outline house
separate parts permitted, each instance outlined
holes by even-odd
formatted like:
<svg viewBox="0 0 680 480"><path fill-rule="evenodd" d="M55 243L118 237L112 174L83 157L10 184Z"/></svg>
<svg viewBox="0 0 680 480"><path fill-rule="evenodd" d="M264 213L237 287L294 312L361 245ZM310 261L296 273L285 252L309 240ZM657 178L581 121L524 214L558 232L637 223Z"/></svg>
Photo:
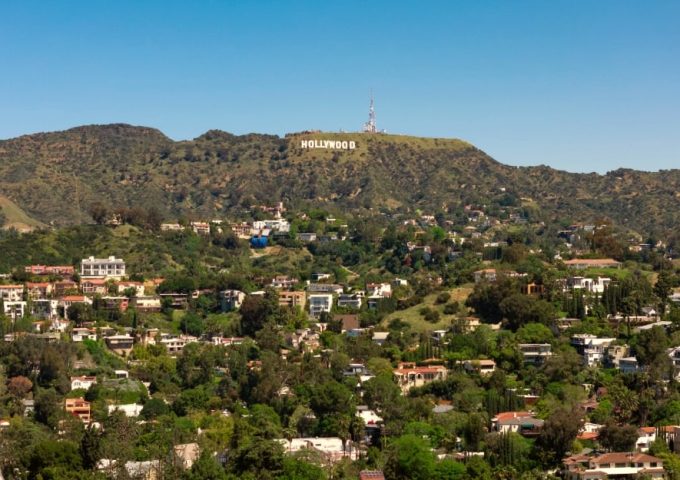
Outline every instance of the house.
<svg viewBox="0 0 680 480"><path fill-rule="evenodd" d="M618 365L621 373L628 374L640 372L641 368L636 357L632 356L633 357L627 357L619 359L619 363Z"/></svg>
<svg viewBox="0 0 680 480"><path fill-rule="evenodd" d="M601 364L606 357L607 348L617 339L613 338L600 338L591 334L576 334L571 337L571 344L582 357L585 365L589 366L589 367Z"/></svg>
<svg viewBox="0 0 680 480"><path fill-rule="evenodd" d="M181 293L162 293L159 295L161 300L161 305L167 304L170 308L177 309L184 309L188 307L188 298L187 294Z"/></svg>
<svg viewBox="0 0 680 480"><path fill-rule="evenodd" d="M72 329L72 333L71 337L73 342L81 342L84 340L92 340L96 341L97 337L96 330L94 329L80 327L76 327Z"/></svg>
<svg viewBox="0 0 680 480"><path fill-rule="evenodd" d="M160 344L164 345L169 355L174 356L181 353L186 345L186 344L197 340L195 337L186 337L182 336L178 337L168 335L164 335L160 340Z"/></svg>
<svg viewBox="0 0 680 480"><path fill-rule="evenodd" d="M361 308L363 295L354 293L352 294L340 294L338 297L337 304L339 308L349 308L357 310Z"/></svg>
<svg viewBox="0 0 680 480"><path fill-rule="evenodd" d="M26 282L26 291L28 298L33 300L42 298L46 298L53 294L54 288L53 284L46 282Z"/></svg>
<svg viewBox="0 0 680 480"><path fill-rule="evenodd" d="M173 456L175 465L184 470L190 469L200 456L200 449L198 443L190 443L186 444L173 445Z"/></svg>
<svg viewBox="0 0 680 480"><path fill-rule="evenodd" d="M307 284L307 293L329 293L338 295L344 292L343 286L336 284L312 283Z"/></svg>
<svg viewBox="0 0 680 480"><path fill-rule="evenodd" d="M360 328L360 323L358 314L337 314L333 316L333 321L341 323L341 333L343 333Z"/></svg>
<svg viewBox="0 0 680 480"><path fill-rule="evenodd" d="M664 479L663 460L643 453L613 452L591 457L580 455L563 459L564 468L562 477L568 480L597 480L609 478L624 479L634 479L643 477L654 479Z"/></svg>
<svg viewBox="0 0 680 480"><path fill-rule="evenodd" d="M121 404L119 405L108 405L107 409L109 414L111 414L116 411L120 411L127 417L138 417L141 412L143 408L143 405L137 404Z"/></svg>
<svg viewBox="0 0 680 480"><path fill-rule="evenodd" d="M277 439L283 446L286 453L291 454L306 450L311 450L317 452L323 460L329 463L334 463L344 458L356 459L358 455L358 448L353 448L353 443L349 440L345 442L341 439L337 437L316 437L312 438L294 438L289 441L288 439Z"/></svg>
<svg viewBox="0 0 680 480"><path fill-rule="evenodd" d="M531 437L537 436L544 425L544 421L535 417L532 412L520 411L513 411L509 412L501 412L497 414L491 419L492 431L504 433L512 432L520 434L524 436Z"/></svg>
<svg viewBox="0 0 680 480"><path fill-rule="evenodd" d="M621 268L621 263L613 259L609 258L603 259L574 259L565 261L564 264L568 267L576 269L599 268Z"/></svg>
<svg viewBox="0 0 680 480"><path fill-rule="evenodd" d="M64 407L66 412L71 414L80 419L84 423L89 424L91 420L91 406L90 402L86 401L82 398L67 398L64 402Z"/></svg>
<svg viewBox="0 0 680 480"><path fill-rule="evenodd" d="M329 273L320 273L316 272L318 273L312 273L311 278L314 282L318 282L331 279L331 274Z"/></svg>
<svg viewBox="0 0 680 480"><path fill-rule="evenodd" d="M490 375L494 373L496 368L496 364L494 360L490 359L480 359L476 360L466 360L462 362L463 367L467 373L477 373L482 376Z"/></svg>
<svg viewBox="0 0 680 480"><path fill-rule="evenodd" d="M390 283L368 283L366 286L366 292L369 297L378 297L387 298L391 297L392 292Z"/></svg>
<svg viewBox="0 0 680 480"><path fill-rule="evenodd" d="M131 299L130 306L141 312L159 312L161 309L161 297L157 296L136 296Z"/></svg>
<svg viewBox="0 0 680 480"><path fill-rule="evenodd" d="M219 293L219 296L221 307L222 312L226 312L236 310L238 310L245 299L246 295L244 292L237 290L231 289L229 290L224 290Z"/></svg>
<svg viewBox="0 0 680 480"><path fill-rule="evenodd" d="M37 299L30 302L31 315L38 319L45 320L56 320L59 315L58 309L59 301L55 299Z"/></svg>
<svg viewBox="0 0 680 480"><path fill-rule="evenodd" d="M23 299L24 288L23 285L0 285L0 300L7 302L13 302L22 301Z"/></svg>
<svg viewBox="0 0 680 480"><path fill-rule="evenodd" d="M590 293L603 293L605 289L611 282L611 278L603 277L590 278L579 276L572 276L567 278L566 283L565 291L570 289L573 290L581 290Z"/></svg>
<svg viewBox="0 0 680 480"><path fill-rule="evenodd" d="M539 366L543 364L552 354L550 344L519 344L518 347L524 359L524 363Z"/></svg>
<svg viewBox="0 0 680 480"><path fill-rule="evenodd" d="M183 226L178 223L162 223L160 226L161 231L181 231L183 230Z"/></svg>
<svg viewBox="0 0 680 480"><path fill-rule="evenodd" d="M36 275L41 276L45 275L64 276L73 276L75 272L74 267L69 265L67 266L55 266L35 265L31 265L25 267L24 271L32 275Z"/></svg>
<svg viewBox="0 0 680 480"><path fill-rule="evenodd" d="M100 308L104 310L125 312L128 309L130 301L128 297L122 296L105 296L101 298L102 303Z"/></svg>
<svg viewBox="0 0 680 480"><path fill-rule="evenodd" d="M362 470L359 474L359 480L385 480L385 476L381 470Z"/></svg>
<svg viewBox="0 0 680 480"><path fill-rule="evenodd" d="M102 278L90 278L88 279L83 279L81 282L81 289L83 294L90 295L105 295L108 291L106 280Z"/></svg>
<svg viewBox="0 0 680 480"><path fill-rule="evenodd" d="M270 286L276 289L280 289L289 290L293 288L297 283L299 283L297 279L290 277L286 275L280 275L273 278L271 282Z"/></svg>
<svg viewBox="0 0 680 480"><path fill-rule="evenodd" d="M145 296L145 288L144 283L140 282L132 281L122 281L117 284L117 288L118 294L124 295L127 291L132 290L134 291L132 296L136 297Z"/></svg>
<svg viewBox="0 0 680 480"><path fill-rule="evenodd" d="M90 305L93 303L92 299L83 295L69 295L59 298L59 306L64 309L64 315L66 316L70 307L75 304L79 304L80 303Z"/></svg>
<svg viewBox="0 0 680 480"><path fill-rule="evenodd" d="M285 219L280 218L278 219L271 219L256 221L253 222L253 228L259 230L264 229L268 229L276 232L283 233L290 233L290 223Z"/></svg>
<svg viewBox="0 0 680 480"><path fill-rule="evenodd" d="M446 379L448 371L445 366L426 366L418 367L415 363L409 362L401 362L397 368L393 371L394 377L403 394L406 394L411 388L423 386L434 381Z"/></svg>
<svg viewBox="0 0 680 480"><path fill-rule="evenodd" d="M134 338L128 335L114 335L105 337L106 346L115 353L121 356L126 357L131 353L133 346L134 342Z"/></svg>
<svg viewBox="0 0 680 480"><path fill-rule="evenodd" d="M27 307L28 303L25 301L2 301L3 312L2 313L13 321L25 317L27 313Z"/></svg>
<svg viewBox="0 0 680 480"><path fill-rule="evenodd" d="M56 297L72 294L76 294L78 291L78 284L71 280L64 280L62 281L58 281L53 284L53 295L58 296Z"/></svg>
<svg viewBox="0 0 680 480"><path fill-rule="evenodd" d="M328 294L317 293L315 294L311 294L308 296L308 300L310 315L315 318L319 318L322 313L330 313L333 305L333 294Z"/></svg>
<svg viewBox="0 0 680 480"><path fill-rule="evenodd" d="M317 239L317 234L312 232L308 232L310 233L299 233L298 235L298 239L302 242L306 243L310 243L316 241Z"/></svg>
<svg viewBox="0 0 680 480"><path fill-rule="evenodd" d="M649 449L652 444L656 439L656 435L657 429L654 427L643 426L643 427L638 428L638 439L636 442L636 450L640 452L646 453Z"/></svg>
<svg viewBox="0 0 680 480"><path fill-rule="evenodd" d="M120 279L126 275L126 268L125 263L122 259L118 259L113 256L109 256L108 258L95 258L93 255L87 258L82 260L80 272L81 278L109 278Z"/></svg>
<svg viewBox="0 0 680 480"><path fill-rule="evenodd" d="M488 269L484 269L476 271L473 274L475 283L479 283L483 281L494 282L497 280L497 273L496 269L490 268Z"/></svg>
<svg viewBox="0 0 680 480"><path fill-rule="evenodd" d="M381 346L386 342L389 336L390 332L373 332L373 334L372 338L373 342Z"/></svg>
<svg viewBox="0 0 680 480"><path fill-rule="evenodd" d="M279 306L284 307L292 308L299 307L302 309L304 309L306 305L306 295L304 291L279 291L278 294L278 300Z"/></svg>
<svg viewBox="0 0 680 480"><path fill-rule="evenodd" d="M96 376L74 376L70 378L71 382L71 390L75 390L79 389L88 390L92 385L97 383Z"/></svg>
<svg viewBox="0 0 680 480"><path fill-rule="evenodd" d="M194 233L198 234L199 235L209 235L210 233L210 227L209 223L205 222L192 222L191 221L190 226Z"/></svg>

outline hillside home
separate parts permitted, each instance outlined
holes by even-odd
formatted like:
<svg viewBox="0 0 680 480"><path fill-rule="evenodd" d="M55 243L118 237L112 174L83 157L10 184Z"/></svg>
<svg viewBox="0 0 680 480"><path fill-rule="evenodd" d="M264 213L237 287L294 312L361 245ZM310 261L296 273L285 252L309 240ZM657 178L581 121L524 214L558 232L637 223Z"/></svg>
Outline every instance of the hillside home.
<svg viewBox="0 0 680 480"><path fill-rule="evenodd" d="M117 288L118 294L123 295L129 290L133 290L134 292L132 296L139 297L145 295L145 288L144 283L140 282L132 281L122 281L117 284Z"/></svg>
<svg viewBox="0 0 680 480"><path fill-rule="evenodd" d="M7 301L11 302L22 301L23 299L24 289L23 285L0 285L0 300L7 302Z"/></svg>
<svg viewBox="0 0 680 480"><path fill-rule="evenodd" d="M317 234L312 232L308 233L299 233L298 235L298 239L302 242L306 243L310 243L316 241L317 239Z"/></svg>
<svg viewBox="0 0 680 480"><path fill-rule="evenodd" d="M105 295L108 291L106 280L102 278L90 278L88 279L83 279L81 282L81 289L83 294L90 295Z"/></svg>
<svg viewBox="0 0 680 480"><path fill-rule="evenodd" d="M302 309L304 309L306 305L306 296L305 292L301 291L280 291L278 297L279 306L284 307L292 308L299 307Z"/></svg>
<svg viewBox="0 0 680 480"><path fill-rule="evenodd" d="M642 453L612 452L593 457L582 455L577 455L563 460L564 467L563 476L566 480L598 480L610 478L621 479L634 479L639 478L664 479L663 459Z"/></svg>
<svg viewBox="0 0 680 480"><path fill-rule="evenodd" d="M544 420L536 418L531 412L521 411L513 411L509 412L501 412L495 415L491 420L491 427L492 431L504 433L515 432L527 437L534 437L538 435L544 424Z"/></svg>
<svg viewBox="0 0 680 480"><path fill-rule="evenodd" d="M74 266L55 266L35 265L31 265L25 267L24 271L32 275L44 275L67 276L73 276L75 272Z"/></svg>
<svg viewBox="0 0 680 480"><path fill-rule="evenodd" d="M157 296L136 296L131 299L130 305L140 312L159 312L161 309L161 297Z"/></svg>
<svg viewBox="0 0 680 480"><path fill-rule="evenodd" d="M205 222L192 222L191 221L190 226L193 232L199 235L206 235L206 236L210 234L210 227L209 223Z"/></svg>
<svg viewBox="0 0 680 480"><path fill-rule="evenodd" d="M611 278L603 277L590 278L579 276L571 276L566 279L565 291L572 290L581 290L590 293L603 293L605 289L611 282Z"/></svg>
<svg viewBox="0 0 680 480"><path fill-rule="evenodd" d="M483 281L494 282L497 280L497 273L496 269L491 268L487 269L484 269L473 272L475 283L479 283Z"/></svg>
<svg viewBox="0 0 680 480"><path fill-rule="evenodd" d="M396 381L403 394L407 394L410 389L416 387L420 387L434 381L446 379L448 372L445 366L426 366L418 367L415 363L409 362L401 362L397 368L393 372Z"/></svg>
<svg viewBox="0 0 680 480"><path fill-rule="evenodd" d="M344 292L343 286L336 284L312 283L308 283L307 288L307 293L329 293L338 295Z"/></svg>
<svg viewBox="0 0 680 480"><path fill-rule="evenodd" d="M613 338L600 338L591 334L576 334L571 337L571 344L582 357L584 364L590 367L593 366L602 364L606 356L607 348L617 339Z"/></svg>
<svg viewBox="0 0 680 480"><path fill-rule="evenodd" d="M107 408L109 415L117 411L121 412L127 417L138 417L141 412L144 406L140 404L119 404L117 405L108 405Z"/></svg>
<svg viewBox="0 0 680 480"><path fill-rule="evenodd" d="M53 294L58 297L70 294L74 294L78 292L78 284L71 280L65 280L61 281L53 283Z"/></svg>
<svg viewBox="0 0 680 480"><path fill-rule="evenodd" d="M81 265L80 274L82 278L109 278L120 279L126 275L126 268L125 263L122 259L118 259L113 256L109 256L108 258L97 258L91 256L81 261Z"/></svg>
<svg viewBox="0 0 680 480"><path fill-rule="evenodd" d="M75 390L79 389L88 390L92 385L97 383L96 376L74 376L70 378L71 384L71 390Z"/></svg>
<svg viewBox="0 0 680 480"><path fill-rule="evenodd" d="M91 406L90 402L86 401L82 398L67 398L64 402L65 411L80 419L84 423L89 424L91 420Z"/></svg>
<svg viewBox="0 0 680 480"><path fill-rule="evenodd" d="M337 300L337 304L339 308L349 308L357 310L361 309L363 299L363 295L356 293L350 294L340 294Z"/></svg>
<svg viewBox="0 0 680 480"><path fill-rule="evenodd" d="M621 268L621 263L615 260L610 258L604 259L574 259L565 261L564 263L567 267L576 269L599 268Z"/></svg>
<svg viewBox="0 0 680 480"><path fill-rule="evenodd" d="M628 374L636 373L640 371L641 367L636 357L632 356L633 357L627 357L619 359L619 363L618 366L621 372L621 373Z"/></svg>
<svg viewBox="0 0 680 480"><path fill-rule="evenodd" d="M524 359L524 363L539 366L543 364L546 360L552 356L551 345L549 344L519 344L518 347Z"/></svg>
<svg viewBox="0 0 680 480"><path fill-rule="evenodd" d="M97 334L95 329L86 328L82 327L74 327L71 333L71 337L73 342L81 342L84 340L90 340L97 341Z"/></svg>
<svg viewBox="0 0 680 480"><path fill-rule="evenodd" d="M126 357L131 353L133 346L134 342L134 338L128 335L114 335L105 337L105 341L109 349L115 353L121 356Z"/></svg>
<svg viewBox="0 0 680 480"><path fill-rule="evenodd" d="M319 318L322 313L330 313L333 305L333 294L328 294L317 293L308 295L308 300L310 315L315 318Z"/></svg>
<svg viewBox="0 0 680 480"><path fill-rule="evenodd" d="M219 296L221 307L222 312L226 312L236 310L238 310L245 299L246 295L244 292L237 290L232 289L228 290L220 291Z"/></svg>
<svg viewBox="0 0 680 480"><path fill-rule="evenodd" d="M52 295L54 288L53 284L46 282L26 282L26 292L29 298L33 300L42 298L46 298Z"/></svg>
<svg viewBox="0 0 680 480"><path fill-rule="evenodd" d="M23 301L2 301L3 314L7 317L13 321L25 317L27 313L27 302Z"/></svg>
<svg viewBox="0 0 680 480"><path fill-rule="evenodd" d="M494 360L490 359L480 359L476 360L466 360L462 362L462 366L467 373L477 373L482 376L486 376L490 375L494 373L496 368L496 364Z"/></svg>
<svg viewBox="0 0 680 480"><path fill-rule="evenodd" d="M277 439L281 444L287 454L294 454L302 451L309 450L317 452L324 462L334 463L345 458L356 459L358 455L358 448L354 448L353 443L349 440L343 443L343 440L337 437L315 437L313 438L294 438L290 440L284 439Z"/></svg>
<svg viewBox="0 0 680 480"><path fill-rule="evenodd" d="M366 286L366 292L367 296L372 297L378 297L387 298L391 297L392 291L390 283L368 283Z"/></svg>
<svg viewBox="0 0 680 480"><path fill-rule="evenodd" d="M270 284L270 286L276 289L280 289L289 290L293 288L299 282L296 278L292 278L286 275L281 275L273 278Z"/></svg>

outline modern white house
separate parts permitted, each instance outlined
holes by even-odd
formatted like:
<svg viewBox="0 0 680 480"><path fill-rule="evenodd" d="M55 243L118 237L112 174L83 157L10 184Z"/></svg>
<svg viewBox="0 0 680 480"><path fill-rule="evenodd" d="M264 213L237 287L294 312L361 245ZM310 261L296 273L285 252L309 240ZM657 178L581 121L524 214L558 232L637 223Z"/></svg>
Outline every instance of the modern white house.
<svg viewBox="0 0 680 480"><path fill-rule="evenodd" d="M315 293L308 296L308 302L310 314L312 317L317 318L323 313L330 313L333 305L333 294L328 293L328 294Z"/></svg>

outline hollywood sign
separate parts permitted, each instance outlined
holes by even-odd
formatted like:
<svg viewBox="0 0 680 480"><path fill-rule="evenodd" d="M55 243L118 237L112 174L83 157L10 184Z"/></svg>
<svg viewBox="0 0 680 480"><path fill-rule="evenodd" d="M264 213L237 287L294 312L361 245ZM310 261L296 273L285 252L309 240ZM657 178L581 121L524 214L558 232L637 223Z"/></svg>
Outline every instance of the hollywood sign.
<svg viewBox="0 0 680 480"><path fill-rule="evenodd" d="M304 149L335 149L352 150L356 148L356 141L351 141L317 140L301 140L300 146Z"/></svg>

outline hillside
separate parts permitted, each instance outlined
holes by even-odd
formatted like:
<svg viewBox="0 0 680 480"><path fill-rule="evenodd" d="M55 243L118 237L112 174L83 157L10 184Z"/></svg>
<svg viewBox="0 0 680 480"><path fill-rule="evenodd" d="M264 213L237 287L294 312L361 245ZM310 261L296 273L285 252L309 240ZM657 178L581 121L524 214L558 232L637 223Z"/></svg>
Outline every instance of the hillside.
<svg viewBox="0 0 680 480"><path fill-rule="evenodd" d="M91 221L87 207L99 200L113 207L131 206L156 207L169 218L182 214L192 217L220 215L254 204L282 200L294 206L310 203L328 208L414 211L419 208L425 211L454 210L466 204L484 204L505 195L538 208L547 220L580 221L605 216L639 232L663 234L673 228L680 219L680 170L651 173L620 169L605 175L568 173L545 167L511 167L499 163L474 146L459 140L351 133L292 134L284 137L254 134L237 136L214 129L190 141L173 141L155 129L115 124L77 127L63 132L42 133L0 141L0 192L34 218L46 223L67 224ZM355 150L301 149L300 140L355 140Z"/></svg>
<svg viewBox="0 0 680 480"><path fill-rule="evenodd" d="M44 228L46 225L30 217L17 205L5 196L0 195L0 212L4 217L4 223L2 227L6 229L15 229L21 232L30 231L37 228Z"/></svg>

